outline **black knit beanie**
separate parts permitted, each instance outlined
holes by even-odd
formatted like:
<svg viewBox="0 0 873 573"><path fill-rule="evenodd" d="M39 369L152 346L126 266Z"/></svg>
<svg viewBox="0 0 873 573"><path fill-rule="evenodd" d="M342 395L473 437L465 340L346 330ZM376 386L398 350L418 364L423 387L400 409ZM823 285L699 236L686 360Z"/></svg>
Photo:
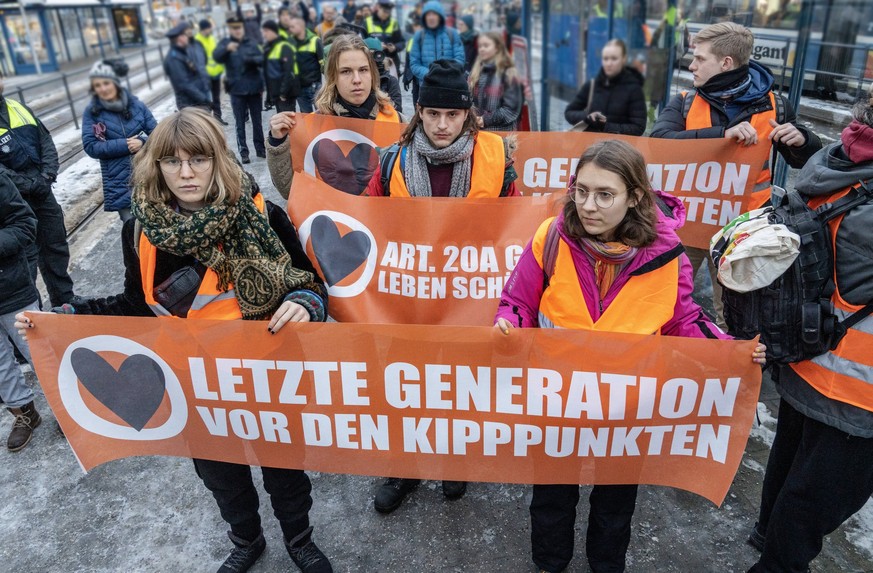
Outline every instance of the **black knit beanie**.
<svg viewBox="0 0 873 573"><path fill-rule="evenodd" d="M428 71L424 78L420 88L418 104L423 108L460 109L469 109L472 105L472 98L463 67L454 60L441 59L431 63Z"/></svg>
<svg viewBox="0 0 873 573"><path fill-rule="evenodd" d="M266 20L261 24L262 29L270 30L276 34L280 33L279 32L279 27L276 21L272 20Z"/></svg>

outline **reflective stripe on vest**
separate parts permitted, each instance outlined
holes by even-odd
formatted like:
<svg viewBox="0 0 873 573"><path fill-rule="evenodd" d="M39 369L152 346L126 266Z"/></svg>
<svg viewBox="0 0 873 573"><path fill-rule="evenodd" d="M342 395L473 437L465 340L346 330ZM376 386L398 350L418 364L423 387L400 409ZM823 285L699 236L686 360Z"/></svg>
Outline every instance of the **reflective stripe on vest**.
<svg viewBox="0 0 873 573"><path fill-rule="evenodd" d="M5 98L6 105L9 118L9 127L0 127L0 162L7 167L15 171L28 169L33 166L39 166L41 162L41 150L38 122L32 113L21 103L10 98Z"/></svg>
<svg viewBox="0 0 873 573"><path fill-rule="evenodd" d="M216 62L213 58L213 54L214 50L217 45L217 40L215 36L211 34L207 37L199 33L195 35L195 40L199 42L203 46L207 59L206 71L211 78L216 78L222 74L225 69L224 65Z"/></svg>
<svg viewBox="0 0 873 573"><path fill-rule="evenodd" d="M296 59L296 50L292 44L286 41L280 40L273 45L267 57L267 68L265 72L266 77L270 79L282 79L281 54L282 48L286 46L291 49L294 60L293 71L293 75L298 75L299 71Z"/></svg>
<svg viewBox="0 0 873 573"><path fill-rule="evenodd" d="M296 51L315 54L317 52L317 48L318 36L313 34L302 44L298 44Z"/></svg>
<svg viewBox="0 0 873 573"><path fill-rule="evenodd" d="M186 318L229 320L242 319L242 314L232 284L228 285L228 291L221 291L218 287L219 277L211 268L207 268ZM156 316L173 316L171 312L157 302L154 297L155 268L158 250L150 242L143 232L139 242L139 256L143 290L146 302ZM266 206L263 195L259 194L252 198L260 212L264 214Z"/></svg>
<svg viewBox="0 0 873 573"><path fill-rule="evenodd" d="M750 210L762 207L770 199L771 187L771 178L769 154L768 154L755 185L746 209ZM712 127L711 106L705 98L695 95L686 119L686 129L700 129ZM768 138L773 129L768 120L777 120L775 95L771 90L768 95L770 99L771 106L770 110L752 115L749 122L758 134L759 143L767 142L767 145L771 145ZM683 92L683 97L687 97L687 92Z"/></svg>
<svg viewBox="0 0 873 573"><path fill-rule="evenodd" d="M396 20L392 18L390 18L386 29L375 24L372 15L365 20L367 33L370 35L376 34L391 35L398 27Z"/></svg>
<svg viewBox="0 0 873 573"><path fill-rule="evenodd" d="M592 319L580 283L570 247L562 238L559 242L554 271L540 301L539 313L540 327L549 328L564 328L610 332L632 333L648 335L658 332L673 317L677 298L680 263L679 257L674 258L662 266L644 274L631 276L608 307L596 321ZM543 251L548 229L554 217L541 224L532 241L532 252L539 265L543 268Z"/></svg>
<svg viewBox="0 0 873 573"><path fill-rule="evenodd" d="M789 365L797 374L820 393L831 399L850 404L873 413L873 332L873 317L869 316L850 328L835 350L827 352L809 360ZM831 298L835 314L839 320L844 320L864 305L851 305L841 297L835 269L833 278L836 288ZM816 198L809 202L810 208L816 208L823 204L836 201L850 192L851 186L842 191L825 197ZM841 254L837 252L836 237L844 216L840 216L829 222L835 260Z"/></svg>
<svg viewBox="0 0 873 573"><path fill-rule="evenodd" d="M501 137L489 132L479 131L476 137L472 157L473 161L470 188L467 198L495 198L500 196L503 185L506 162L504 144ZM402 169L402 162L399 157L394 163L390 183L390 196L395 197L410 197Z"/></svg>

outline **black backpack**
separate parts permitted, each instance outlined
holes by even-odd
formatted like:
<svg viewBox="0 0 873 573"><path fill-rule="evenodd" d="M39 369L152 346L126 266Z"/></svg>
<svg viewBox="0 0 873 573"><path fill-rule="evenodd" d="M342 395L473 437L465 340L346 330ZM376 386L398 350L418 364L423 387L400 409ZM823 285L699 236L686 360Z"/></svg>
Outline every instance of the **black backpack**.
<svg viewBox="0 0 873 573"><path fill-rule="evenodd" d="M873 201L873 191L862 182L842 198L813 210L799 193L786 191L774 186L771 199L773 205L766 210L770 224L782 224L800 237L799 254L787 271L766 287L744 293L733 291L725 287L723 291L724 315L729 334L739 339L751 339L760 334L762 343L766 345L768 362L786 364L809 359L835 349L848 329L873 312L873 301L841 322L835 317L830 299L835 289L833 279L834 265L830 230L827 223L857 206ZM718 267L717 260L730 238L724 238L711 247L712 258Z"/></svg>

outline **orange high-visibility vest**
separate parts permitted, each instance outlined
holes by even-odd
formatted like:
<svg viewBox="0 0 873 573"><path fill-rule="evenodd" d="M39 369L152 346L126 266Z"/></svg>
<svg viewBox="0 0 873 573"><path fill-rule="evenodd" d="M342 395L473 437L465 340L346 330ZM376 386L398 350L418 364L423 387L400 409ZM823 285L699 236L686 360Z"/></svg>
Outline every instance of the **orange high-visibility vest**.
<svg viewBox="0 0 873 573"><path fill-rule="evenodd" d="M873 317L868 316L849 329L835 350L827 352L811 359L789 365L796 373L818 392L831 399L849 404L873 412L873 324ZM833 278L836 287L831 299L835 314L840 321L844 320L853 313L861 309L864 305L851 305L842 298L835 268ZM849 193L851 186L831 196L815 198L808 203L814 209L826 203L834 202ZM844 215L829 221L832 240L832 247L835 259L841 255L837 250L836 237Z"/></svg>
<svg viewBox="0 0 873 573"><path fill-rule="evenodd" d="M389 112L386 112L381 109L375 119L375 121L391 122L396 123L400 123L401 119L397 111L392 107Z"/></svg>
<svg viewBox="0 0 873 573"><path fill-rule="evenodd" d="M747 209L750 210L762 207L770 199L771 187L770 155L768 155L751 194ZM686 119L686 129L700 129L712 127L711 106L705 98L695 95ZM770 110L752 115L749 122L756 131L760 142L766 141L773 128L769 123L770 119L777 121L775 94L771 91L769 95L771 106ZM687 92L683 92L683 97L687 97Z"/></svg>
<svg viewBox="0 0 873 573"><path fill-rule="evenodd" d="M503 139L499 136L488 132L480 131L476 136L472 157L471 188L466 198L495 198L500 196L502 190L506 165L506 159ZM410 197L403 172L402 163L399 157L394 163L390 181L390 193L392 197ZM399 153L403 152L402 148Z"/></svg>
<svg viewBox="0 0 873 573"><path fill-rule="evenodd" d="M236 298L232 283L228 285L228 291L221 291L218 287L219 277L211 268L208 267L186 318L229 320L242 319L242 314ZM144 233L141 233L139 244L139 256L143 290L146 302L156 316L173 316L168 310L157 302L154 297L155 269L158 249L152 245ZM263 197L259 192L253 199L260 212L264 214L266 206Z"/></svg>
<svg viewBox="0 0 873 573"><path fill-rule="evenodd" d="M676 257L657 268L639 275L632 275L599 319L594 321L591 316L577 274L570 248L562 238L559 242L553 274L541 298L539 309L539 327L577 329L610 332L645 334L659 333L662 327L673 317L678 294L678 283L680 268L680 258ZM543 267L543 253L548 229L554 218L550 218L540 225L532 241L532 252L538 263Z"/></svg>

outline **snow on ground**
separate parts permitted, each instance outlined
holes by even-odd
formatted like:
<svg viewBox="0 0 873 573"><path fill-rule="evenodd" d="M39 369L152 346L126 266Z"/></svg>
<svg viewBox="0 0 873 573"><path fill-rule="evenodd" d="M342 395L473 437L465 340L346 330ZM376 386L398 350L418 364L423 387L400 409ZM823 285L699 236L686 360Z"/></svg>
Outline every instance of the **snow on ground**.
<svg viewBox="0 0 873 573"><path fill-rule="evenodd" d="M774 418L767 407L764 403L759 402L757 405L757 419L753 424L750 434L750 438L756 438L769 447L772 445L775 434L776 418Z"/></svg>
<svg viewBox="0 0 873 573"><path fill-rule="evenodd" d="M845 531L847 539L861 551L873 559L873 499L871 499L857 514L848 520L845 526Z"/></svg>

